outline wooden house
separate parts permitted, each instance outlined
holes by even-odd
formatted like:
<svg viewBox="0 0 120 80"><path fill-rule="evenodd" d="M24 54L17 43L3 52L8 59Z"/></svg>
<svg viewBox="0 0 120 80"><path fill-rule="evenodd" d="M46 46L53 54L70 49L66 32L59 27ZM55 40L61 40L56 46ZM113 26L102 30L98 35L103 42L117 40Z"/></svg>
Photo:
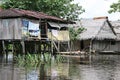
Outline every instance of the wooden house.
<svg viewBox="0 0 120 80"><path fill-rule="evenodd" d="M24 53L27 52L40 52L41 49L38 49L42 46L39 47L38 43L51 42L52 42L52 48L51 46L49 47L53 49L55 45L57 50L58 50L58 46L54 43L54 41L58 42L59 41L68 41L69 39L69 33L67 29L67 27L68 21L66 21L60 18L53 16L51 16L41 12L29 11L30 10L13 9L8 9L6 10L2 10L0 13L0 34L1 48L6 45L4 43L14 42L22 44L22 49ZM31 42L35 42L35 44L32 44L33 43ZM32 47L31 44L33 45ZM4 48L3 50L5 50ZM25 48L26 47L28 48Z"/></svg>
<svg viewBox="0 0 120 80"><path fill-rule="evenodd" d="M90 19L82 19L79 21L78 22L79 27L83 27L86 29L80 34L79 34L78 38L80 42L79 41L79 45L76 47L79 47L80 50L86 50L92 52L90 51L96 52L94 51L99 52L119 52L120 50L118 46L120 45L116 44L116 41L117 37L115 32L110 22L109 22L107 17L96 17L98 18Z"/></svg>

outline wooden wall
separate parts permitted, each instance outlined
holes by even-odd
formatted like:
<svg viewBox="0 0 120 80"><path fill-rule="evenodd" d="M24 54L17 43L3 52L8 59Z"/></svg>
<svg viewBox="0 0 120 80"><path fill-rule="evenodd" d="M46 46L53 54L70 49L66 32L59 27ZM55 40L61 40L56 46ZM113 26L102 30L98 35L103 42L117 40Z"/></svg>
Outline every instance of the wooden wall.
<svg viewBox="0 0 120 80"><path fill-rule="evenodd" d="M39 20L33 20L24 18L12 18L10 19L0 19L0 40L10 40L19 39L17 40L25 39L25 35L22 33L24 33L23 30L24 32L23 27L24 27L22 23L22 21L23 19L27 20L36 24L39 24ZM29 39L29 36L26 38Z"/></svg>
<svg viewBox="0 0 120 80"><path fill-rule="evenodd" d="M109 41L103 40L105 41L93 41L93 45L92 46L93 50L100 51L113 51L120 52L120 41Z"/></svg>
<svg viewBox="0 0 120 80"><path fill-rule="evenodd" d="M71 44L71 50L74 51L79 51L77 50L84 51L89 51L90 41L91 40L82 40L84 41L80 40L74 40L76 41L72 41Z"/></svg>
<svg viewBox="0 0 120 80"><path fill-rule="evenodd" d="M1 40L10 39L21 39L21 34L22 30L21 27L22 23L21 25L21 19L20 18L16 18L14 19L0 19L0 38Z"/></svg>

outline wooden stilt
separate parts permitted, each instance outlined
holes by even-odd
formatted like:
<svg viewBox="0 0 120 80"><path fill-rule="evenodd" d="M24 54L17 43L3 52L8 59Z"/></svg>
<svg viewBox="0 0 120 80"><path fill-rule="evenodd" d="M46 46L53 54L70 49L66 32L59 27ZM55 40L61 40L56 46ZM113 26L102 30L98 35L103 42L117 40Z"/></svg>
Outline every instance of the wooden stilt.
<svg viewBox="0 0 120 80"><path fill-rule="evenodd" d="M25 50L26 52L24 53L30 53L30 43L26 41L25 44L26 48L25 46Z"/></svg>
<svg viewBox="0 0 120 80"><path fill-rule="evenodd" d="M51 45L52 47L51 42L51 41L42 40L40 41L39 50L41 54L43 54L47 52L50 53L52 53Z"/></svg>
<svg viewBox="0 0 120 80"><path fill-rule="evenodd" d="M70 41L68 41L68 51L71 52Z"/></svg>
<svg viewBox="0 0 120 80"><path fill-rule="evenodd" d="M6 50L5 50L7 54L8 52L9 43L7 42L5 46L6 46Z"/></svg>
<svg viewBox="0 0 120 80"><path fill-rule="evenodd" d="M58 41L58 52L60 52L60 41Z"/></svg>
<svg viewBox="0 0 120 80"><path fill-rule="evenodd" d="M48 52L50 52L50 45L49 47L50 42L48 42L48 50L47 48Z"/></svg>
<svg viewBox="0 0 120 80"><path fill-rule="evenodd" d="M7 53L5 51L6 49L4 40L2 41L3 53Z"/></svg>
<svg viewBox="0 0 120 80"><path fill-rule="evenodd" d="M15 45L14 47L14 42L12 42L12 52L14 55L14 49Z"/></svg>
<svg viewBox="0 0 120 80"><path fill-rule="evenodd" d="M41 55L41 40L40 43L39 48L39 52Z"/></svg>
<svg viewBox="0 0 120 80"><path fill-rule="evenodd" d="M0 54L2 55L3 48L2 45L2 41L0 41Z"/></svg>
<svg viewBox="0 0 120 80"><path fill-rule="evenodd" d="M44 54L46 50L46 43L44 41L43 48L44 46L43 53Z"/></svg>
<svg viewBox="0 0 120 80"><path fill-rule="evenodd" d="M22 49L23 54L25 54L25 45L24 41L21 41Z"/></svg>
<svg viewBox="0 0 120 80"><path fill-rule="evenodd" d="M35 53L38 53L38 48L39 44L35 43Z"/></svg>
<svg viewBox="0 0 120 80"><path fill-rule="evenodd" d="M2 44L3 48L3 52L6 56L5 59L7 64L8 60L8 53L6 51L5 41L3 39Z"/></svg>
<svg viewBox="0 0 120 80"><path fill-rule="evenodd" d="M6 62L8 62L8 41L5 45L6 49L5 52L6 50Z"/></svg>

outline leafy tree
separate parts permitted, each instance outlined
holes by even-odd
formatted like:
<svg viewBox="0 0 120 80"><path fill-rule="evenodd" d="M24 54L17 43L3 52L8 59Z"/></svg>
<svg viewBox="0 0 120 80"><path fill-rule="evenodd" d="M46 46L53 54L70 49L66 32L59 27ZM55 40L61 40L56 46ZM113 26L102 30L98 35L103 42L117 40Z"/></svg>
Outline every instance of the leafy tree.
<svg viewBox="0 0 120 80"><path fill-rule="evenodd" d="M110 13L115 12L120 12L120 0L118 0L118 2L117 3L113 3L110 7L111 8L108 12Z"/></svg>
<svg viewBox="0 0 120 80"><path fill-rule="evenodd" d="M70 39L73 41L77 39L79 34L83 32L84 29L85 31L85 28L78 28L76 29L71 27L70 29L69 27L69 31Z"/></svg>
<svg viewBox="0 0 120 80"><path fill-rule="evenodd" d="M17 8L21 9L30 10L43 12L48 14L51 15L63 18L69 20L70 18L70 20L72 19L73 20L78 18L79 14L83 13L84 11L84 10L81 5L80 7L78 4L74 4L73 1L75 0L7 0L0 6L4 9L13 8Z"/></svg>
<svg viewBox="0 0 120 80"><path fill-rule="evenodd" d="M74 42L78 40L79 37L77 36L85 30L87 29L81 27L79 28L75 28L71 27L69 28L69 32L70 42L71 50L74 50L75 48Z"/></svg>

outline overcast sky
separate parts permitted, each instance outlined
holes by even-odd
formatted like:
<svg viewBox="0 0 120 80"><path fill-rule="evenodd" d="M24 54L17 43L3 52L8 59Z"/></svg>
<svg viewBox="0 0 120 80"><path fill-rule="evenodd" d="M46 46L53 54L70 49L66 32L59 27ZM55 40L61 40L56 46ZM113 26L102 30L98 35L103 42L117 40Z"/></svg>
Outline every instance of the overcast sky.
<svg viewBox="0 0 120 80"><path fill-rule="evenodd" d="M110 5L114 2L117 2L119 0L73 0L76 2L74 3L79 3L85 10L85 12L79 16L81 17L79 18L90 18L102 16L108 16L109 20L116 20L120 19L120 12L116 12L116 13L109 14L108 11L110 9Z"/></svg>

